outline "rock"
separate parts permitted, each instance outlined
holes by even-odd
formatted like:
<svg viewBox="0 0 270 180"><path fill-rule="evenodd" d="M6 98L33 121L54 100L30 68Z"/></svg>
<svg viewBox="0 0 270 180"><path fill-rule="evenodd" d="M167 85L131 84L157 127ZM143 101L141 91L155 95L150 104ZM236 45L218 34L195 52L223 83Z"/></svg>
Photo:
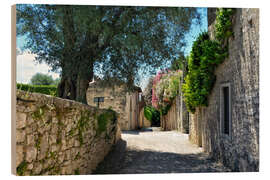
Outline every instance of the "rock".
<svg viewBox="0 0 270 180"><path fill-rule="evenodd" d="M41 172L42 168L42 164L38 162L39 163L35 163L32 171L33 171L33 174L37 175Z"/></svg>
<svg viewBox="0 0 270 180"><path fill-rule="evenodd" d="M45 134L41 137L40 148L40 152L38 156L38 160L40 160L46 157L46 151L47 153L49 146L48 139L48 135L47 133Z"/></svg>
<svg viewBox="0 0 270 180"><path fill-rule="evenodd" d="M17 129L24 128L26 125L26 120L27 116L26 113L22 113L18 112L16 114L16 127Z"/></svg>
<svg viewBox="0 0 270 180"><path fill-rule="evenodd" d="M32 170L34 166L33 163L29 163L27 166L27 169Z"/></svg>
<svg viewBox="0 0 270 180"><path fill-rule="evenodd" d="M31 147L27 147L26 150L26 160L27 162L31 162L36 159L37 153L37 149L35 147L29 146Z"/></svg>
<svg viewBox="0 0 270 180"><path fill-rule="evenodd" d="M30 134L32 135L27 135L27 145L35 145L36 141L35 143L35 139L34 135Z"/></svg>
<svg viewBox="0 0 270 180"><path fill-rule="evenodd" d="M23 145L16 145L16 167L22 162L24 157L23 150L24 149Z"/></svg>
<svg viewBox="0 0 270 180"><path fill-rule="evenodd" d="M25 131L21 131L17 130L16 133L16 141L17 143L24 142L25 138Z"/></svg>

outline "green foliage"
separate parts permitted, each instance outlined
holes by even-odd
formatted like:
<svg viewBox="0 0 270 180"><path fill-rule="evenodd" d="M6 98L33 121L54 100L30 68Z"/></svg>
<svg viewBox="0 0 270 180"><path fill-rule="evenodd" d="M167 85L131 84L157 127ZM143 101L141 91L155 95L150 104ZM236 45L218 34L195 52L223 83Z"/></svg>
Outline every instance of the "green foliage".
<svg viewBox="0 0 270 180"><path fill-rule="evenodd" d="M75 175L80 175L79 169L75 169L74 172Z"/></svg>
<svg viewBox="0 0 270 180"><path fill-rule="evenodd" d="M28 162L24 161L22 162L17 166L16 171L19 176L25 175L24 174L24 173L27 167L27 163Z"/></svg>
<svg viewBox="0 0 270 180"><path fill-rule="evenodd" d="M231 18L234 12L234 9L226 8L219 8L217 11L216 21L215 28L215 35L217 39L217 40L222 41L227 38L233 35L232 28L232 23Z"/></svg>
<svg viewBox="0 0 270 180"><path fill-rule="evenodd" d="M29 92L33 92L45 94L53 96L57 96L57 87L54 85L32 85L17 83L17 89L22 90Z"/></svg>
<svg viewBox="0 0 270 180"><path fill-rule="evenodd" d="M60 78L56 78L53 82L53 85L58 86L58 84L59 84L61 79Z"/></svg>
<svg viewBox="0 0 270 180"><path fill-rule="evenodd" d="M160 111L161 116L167 115L167 114L171 107L171 104L166 104L168 105L163 106Z"/></svg>
<svg viewBox="0 0 270 180"><path fill-rule="evenodd" d="M151 123L151 125L154 125L159 126L160 122L160 112L158 110L151 106L145 106L144 109L144 115L148 121L149 120Z"/></svg>
<svg viewBox="0 0 270 180"><path fill-rule="evenodd" d="M152 108L149 106L145 106L144 109L144 115L146 119L152 123Z"/></svg>
<svg viewBox="0 0 270 180"><path fill-rule="evenodd" d="M40 73L35 73L37 74L33 75L30 81L32 85L53 85L54 81L52 77L52 76Z"/></svg>
<svg viewBox="0 0 270 180"><path fill-rule="evenodd" d="M184 64L184 63L186 60L184 56L185 55L180 54L180 57L172 61L170 68L170 70L174 71L179 70L183 70Z"/></svg>
<svg viewBox="0 0 270 180"><path fill-rule="evenodd" d="M217 66L223 62L228 55L228 50L227 46L224 46L223 43L226 39L232 35L231 28L231 16L234 10L228 9L219 9L217 15L216 35L217 40L210 40L209 36L207 32L201 33L195 42L193 43L192 50L188 59L188 73L185 78L185 82L182 86L182 90L184 94L184 99L186 104L189 111L193 113L195 112L196 107L208 105L208 95L210 94L215 82L216 78L214 73Z"/></svg>

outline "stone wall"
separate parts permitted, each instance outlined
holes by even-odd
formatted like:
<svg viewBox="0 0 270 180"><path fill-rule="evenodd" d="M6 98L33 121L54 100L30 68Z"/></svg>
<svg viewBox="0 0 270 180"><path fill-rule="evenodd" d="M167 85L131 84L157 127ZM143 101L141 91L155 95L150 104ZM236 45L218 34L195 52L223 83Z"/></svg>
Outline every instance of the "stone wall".
<svg viewBox="0 0 270 180"><path fill-rule="evenodd" d="M16 109L16 159L17 175L45 175L90 174L103 159L107 154L111 148L121 136L117 122L117 118L116 113L110 110L103 110L73 101L45 95L36 93L28 93L24 91L17 90L16 94L17 98Z"/></svg>
<svg viewBox="0 0 270 180"><path fill-rule="evenodd" d="M216 70L216 81L213 89L208 98L208 107L197 108L195 114L191 115L190 124L190 138L191 142L202 146L205 151L209 153L215 158L223 162L223 164L235 171L259 171L259 9L237 9L233 19L233 28L234 36L229 39L229 56ZM221 88L226 83L230 88L231 98L230 96L231 111L230 115L231 121L229 134L223 133L221 129L222 115L222 94ZM208 28L211 37L214 38L214 22Z"/></svg>

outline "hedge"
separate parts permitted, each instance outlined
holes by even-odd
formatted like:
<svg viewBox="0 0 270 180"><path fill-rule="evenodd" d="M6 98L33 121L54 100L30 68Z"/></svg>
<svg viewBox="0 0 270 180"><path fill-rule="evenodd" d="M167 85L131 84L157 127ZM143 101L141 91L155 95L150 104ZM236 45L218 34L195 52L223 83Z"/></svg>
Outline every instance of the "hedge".
<svg viewBox="0 0 270 180"><path fill-rule="evenodd" d="M38 93L45 94L53 96L57 96L57 86L53 85L33 85L17 83L17 89L18 89L30 92L34 92Z"/></svg>

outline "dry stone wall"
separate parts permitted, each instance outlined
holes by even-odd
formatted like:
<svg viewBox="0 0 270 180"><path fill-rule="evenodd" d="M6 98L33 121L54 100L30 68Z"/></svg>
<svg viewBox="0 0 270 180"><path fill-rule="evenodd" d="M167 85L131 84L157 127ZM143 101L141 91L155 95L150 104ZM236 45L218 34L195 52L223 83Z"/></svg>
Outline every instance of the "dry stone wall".
<svg viewBox="0 0 270 180"><path fill-rule="evenodd" d="M205 151L209 153L215 158L223 162L223 164L229 167L234 171L259 171L259 9L243 9L237 9L233 19L233 30L234 36L229 39L229 56L216 70L216 81L213 89L208 99L208 107L198 108L195 114L191 115L190 130L190 138L191 142L202 146ZM221 128L222 100L222 93L221 89L224 84L230 85L231 98L230 96L231 110L230 117L231 119L229 135L223 133ZM214 23L209 24L208 30L212 39L214 36ZM214 11L208 11L208 16L213 16Z"/></svg>
<svg viewBox="0 0 270 180"><path fill-rule="evenodd" d="M109 151L114 143L120 138L121 134L119 127L117 127L117 120L115 112L110 110L103 110L73 101L45 95L36 93L30 93L23 91L17 90L16 116L16 159L17 175L45 175L90 174L103 159Z"/></svg>

